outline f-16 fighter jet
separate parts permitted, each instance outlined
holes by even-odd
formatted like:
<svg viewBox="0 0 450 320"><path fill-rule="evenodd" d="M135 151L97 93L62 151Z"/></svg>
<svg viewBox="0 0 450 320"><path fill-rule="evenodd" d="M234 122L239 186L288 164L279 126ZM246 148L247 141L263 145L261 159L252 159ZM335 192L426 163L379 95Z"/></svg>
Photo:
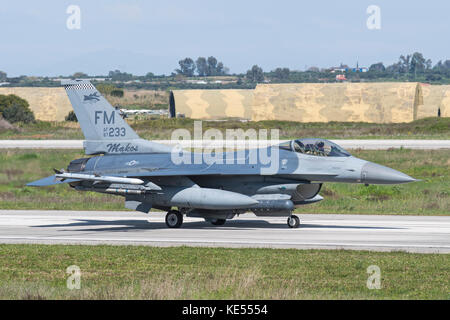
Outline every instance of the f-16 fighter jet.
<svg viewBox="0 0 450 320"><path fill-rule="evenodd" d="M147 213L153 208L167 211L166 223L169 228L179 228L183 222L183 216L198 217L214 225L222 225L237 215L252 212L258 216L287 216L287 226L294 229L300 225L300 219L292 213L296 207L317 202L323 199L319 194L323 183L332 182L370 184L397 184L415 181L412 177L387 167L354 157L335 143L322 139L298 139L268 147L209 154L206 158L203 153L187 151L141 139L121 116L120 110L112 107L90 82L82 80L62 81L85 137L84 145L85 153L91 157L72 160L66 170L56 170L54 175L29 183L29 186L44 186L66 183L77 191L90 191L118 195L124 197L126 208Z"/></svg>

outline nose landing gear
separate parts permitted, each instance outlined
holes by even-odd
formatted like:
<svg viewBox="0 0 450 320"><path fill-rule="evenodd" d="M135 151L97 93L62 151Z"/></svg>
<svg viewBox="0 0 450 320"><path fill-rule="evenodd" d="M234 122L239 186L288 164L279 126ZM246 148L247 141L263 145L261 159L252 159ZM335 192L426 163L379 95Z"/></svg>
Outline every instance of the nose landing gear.
<svg viewBox="0 0 450 320"><path fill-rule="evenodd" d="M167 226L170 228L178 228L182 225L183 221L183 216L179 211L175 210L170 210L166 215L165 221Z"/></svg>
<svg viewBox="0 0 450 320"><path fill-rule="evenodd" d="M298 216L294 215L291 215L287 220L287 225L291 228L298 228L300 224L300 220Z"/></svg>

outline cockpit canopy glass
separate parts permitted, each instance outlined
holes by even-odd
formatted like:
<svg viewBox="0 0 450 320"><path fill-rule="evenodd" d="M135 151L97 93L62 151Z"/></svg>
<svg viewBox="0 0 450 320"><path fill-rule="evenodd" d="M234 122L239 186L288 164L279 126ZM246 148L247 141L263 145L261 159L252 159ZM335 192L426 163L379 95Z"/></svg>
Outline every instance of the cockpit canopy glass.
<svg viewBox="0 0 450 320"><path fill-rule="evenodd" d="M347 157L352 156L348 152L336 144L330 141L323 139L305 138L307 139L301 139L285 142L279 145L280 148L283 149L300 153L317 156L338 157Z"/></svg>

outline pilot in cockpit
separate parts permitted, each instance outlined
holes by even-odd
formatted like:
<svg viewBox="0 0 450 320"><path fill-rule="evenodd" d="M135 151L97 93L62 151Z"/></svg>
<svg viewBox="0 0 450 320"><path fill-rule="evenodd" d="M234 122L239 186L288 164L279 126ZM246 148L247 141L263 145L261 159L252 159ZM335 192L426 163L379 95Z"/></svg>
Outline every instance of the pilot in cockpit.
<svg viewBox="0 0 450 320"><path fill-rule="evenodd" d="M324 143L323 141L319 141L315 143L315 149L317 153L317 155L321 155L325 156Z"/></svg>

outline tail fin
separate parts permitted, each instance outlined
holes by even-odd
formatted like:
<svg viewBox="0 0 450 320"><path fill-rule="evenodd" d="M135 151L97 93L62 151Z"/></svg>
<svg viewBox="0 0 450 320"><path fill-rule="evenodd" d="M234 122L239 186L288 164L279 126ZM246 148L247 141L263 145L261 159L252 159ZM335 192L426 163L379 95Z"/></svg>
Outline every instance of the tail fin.
<svg viewBox="0 0 450 320"><path fill-rule="evenodd" d="M120 112L117 108L113 108L110 104L88 80L64 80L60 82L64 87L74 110L86 140L84 146L86 154L113 153L130 153L153 152L167 152L168 150L166 146L146 141L140 138L121 116Z"/></svg>
<svg viewBox="0 0 450 320"><path fill-rule="evenodd" d="M86 140L91 140L95 141L104 140L125 140L138 139L138 136L131 128L121 116L119 110L114 108L110 104L89 81L83 80L64 80L60 83L64 86L76 115Z"/></svg>

